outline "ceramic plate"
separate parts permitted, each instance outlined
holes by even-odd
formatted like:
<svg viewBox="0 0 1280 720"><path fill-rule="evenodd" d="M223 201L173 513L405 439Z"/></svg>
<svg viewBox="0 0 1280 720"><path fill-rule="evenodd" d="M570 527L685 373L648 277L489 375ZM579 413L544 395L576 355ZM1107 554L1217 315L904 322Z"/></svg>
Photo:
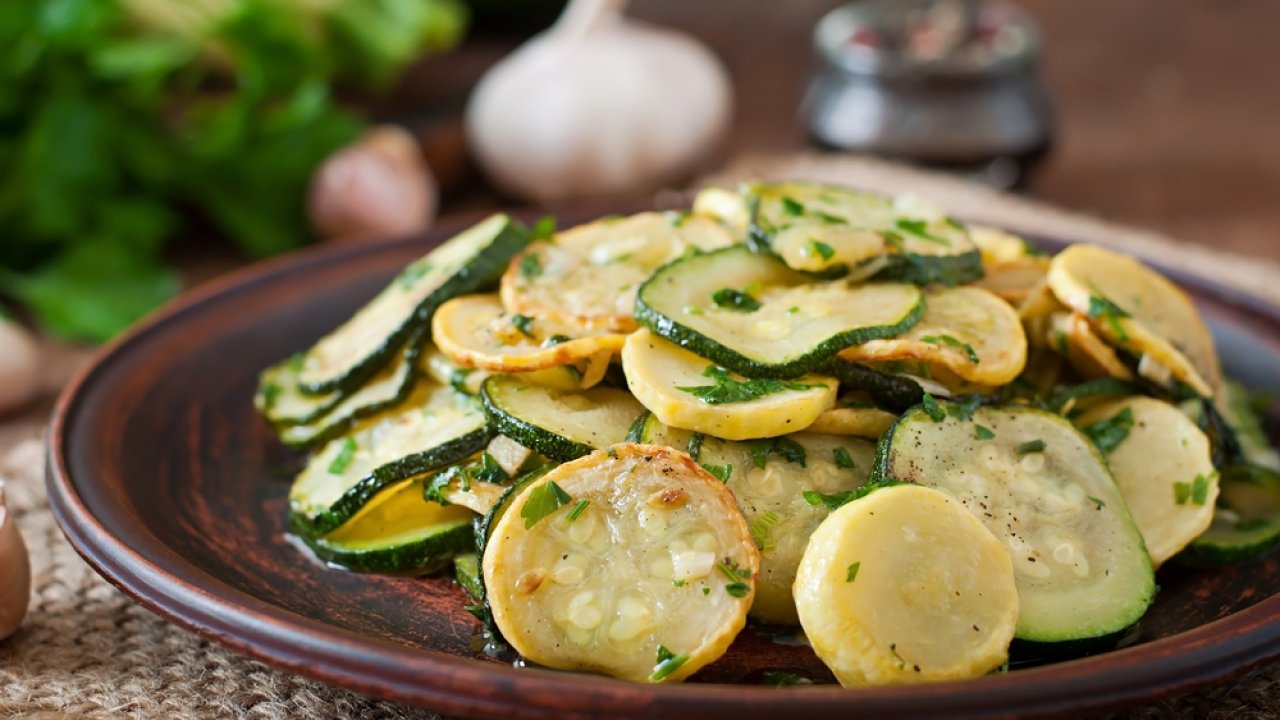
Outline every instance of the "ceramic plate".
<svg viewBox="0 0 1280 720"><path fill-rule="evenodd" d="M259 369L310 344L375 293L398 269L461 226L455 224L421 239L306 252L244 270L184 298L109 347L70 384L55 410L49 440L48 488L55 512L70 541L97 571L145 606L174 622L241 654L371 696L403 701L450 714L491 717L645 716L862 717L890 714L899 720L965 716L1068 715L1146 701L1220 680L1280 655L1280 553L1219 570L1161 569L1157 600L1123 649L970 681L857 690L829 686L780 688L760 684L764 670L792 672L821 681L831 677L811 651L777 628L748 627L722 659L684 685L649 686L513 665L508 658L486 656L462 592L446 577L415 579L361 575L330 569L308 559L286 536L286 494L297 457L282 448L250 403ZM1255 387L1280 386L1280 310L1199 281L1179 278L1200 303L1218 338L1227 372Z"/></svg>

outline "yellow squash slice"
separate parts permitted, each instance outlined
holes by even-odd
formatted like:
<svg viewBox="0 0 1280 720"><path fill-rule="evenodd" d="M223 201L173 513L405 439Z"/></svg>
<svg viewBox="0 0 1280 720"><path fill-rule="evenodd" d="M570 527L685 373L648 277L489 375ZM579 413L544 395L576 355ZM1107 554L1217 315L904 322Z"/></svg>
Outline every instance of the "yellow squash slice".
<svg viewBox="0 0 1280 720"><path fill-rule="evenodd" d="M1093 407L1075 420L1107 453L1107 462L1134 519L1143 536L1154 565L1158 566L1181 550L1208 528L1212 521L1218 490L1218 475L1212 464L1209 440L1193 421L1173 405L1148 397L1133 397Z"/></svg>
<svg viewBox="0 0 1280 720"><path fill-rule="evenodd" d="M637 288L659 267L691 250L708 250L733 244L733 236L715 221L705 217L675 213L648 212L627 217L606 218L559 233L550 241L534 242L513 259L501 281L502 304L513 313L554 320L574 329L571 336L604 331L627 333L639 327L632 316Z"/></svg>
<svg viewBox="0 0 1280 720"><path fill-rule="evenodd" d="M822 413L807 429L811 432L835 435L860 437L875 440L898 418L895 414L873 407L836 407Z"/></svg>
<svg viewBox="0 0 1280 720"><path fill-rule="evenodd" d="M988 291L972 286L933 290L926 295L927 308L923 317L912 329L896 337L871 341L845 349L839 354L845 359L858 363L899 360L917 360L945 367L963 380L976 384L994 386L1011 382L1024 369L1028 342L1016 312L1005 302Z"/></svg>
<svg viewBox="0 0 1280 720"><path fill-rule="evenodd" d="M773 437L804 429L835 404L838 381L830 377L810 375L787 381L751 380L719 368L714 364L643 329L628 336L622 353L623 365L629 387L636 398L664 424L733 440ZM754 398L744 401L719 402L714 399L702 399L706 392L717 385L745 383L754 389Z"/></svg>
<svg viewBox="0 0 1280 720"><path fill-rule="evenodd" d="M1053 258L1048 277L1049 285L1058 299L1078 313L1088 316L1097 331L1110 343L1139 358L1147 356L1146 366L1157 369L1150 378L1157 381L1166 373L1204 396L1213 396L1221 384L1221 373L1213 339L1192 301L1182 290L1158 273L1132 257L1093 245L1072 245Z"/></svg>
<svg viewBox="0 0 1280 720"><path fill-rule="evenodd" d="M502 373L522 373L564 366L590 359L603 352L611 354L621 349L625 335L603 332L584 336L580 330L557 321L508 313L495 295L472 295L453 299L441 306L432 319L433 339L442 352L460 366Z"/></svg>
<svg viewBox="0 0 1280 720"><path fill-rule="evenodd" d="M845 687L853 687L959 679L982 676L1004 663L1016 627L1019 605L1010 555L1002 543L958 502L936 490L916 485L899 485L878 490L833 512L813 534L800 564L794 590L800 621L815 651Z"/></svg>
<svg viewBox="0 0 1280 720"><path fill-rule="evenodd" d="M1112 347L1100 338L1086 318L1078 313L1055 313L1050 316L1048 340L1053 349L1067 358L1076 371L1086 378L1112 377L1124 380L1132 380L1134 376Z"/></svg>
<svg viewBox="0 0 1280 720"><path fill-rule="evenodd" d="M496 524L484 553L483 572L495 622L513 648L532 662L559 669L588 671L639 682L678 682L721 656L744 626L759 569L759 555L731 492L685 453L664 447L623 443L560 466L525 488Z"/></svg>

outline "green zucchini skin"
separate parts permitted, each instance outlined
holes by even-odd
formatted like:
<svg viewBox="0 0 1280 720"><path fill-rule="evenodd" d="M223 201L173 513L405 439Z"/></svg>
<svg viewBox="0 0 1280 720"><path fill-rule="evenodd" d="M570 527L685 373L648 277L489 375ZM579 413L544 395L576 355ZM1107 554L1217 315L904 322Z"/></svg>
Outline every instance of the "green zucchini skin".
<svg viewBox="0 0 1280 720"><path fill-rule="evenodd" d="M337 413L348 400L361 392L361 387L348 394L338 394L338 401L319 416L306 421L277 427L277 432L282 443L291 449L300 450L316 447L346 432L359 420L395 407L405 400L413 390L422 376L418 368L425 339L424 334L420 333L412 339L402 361L409 366L403 380L392 394L352 408L346 413Z"/></svg>
<svg viewBox="0 0 1280 720"><path fill-rule="evenodd" d="M305 539L321 536L336 529L353 516L375 495L390 484L458 462L484 448L495 434L487 425L434 447L379 466L351 487L336 502L313 516L291 511L291 523L297 533Z"/></svg>
<svg viewBox="0 0 1280 720"><path fill-rule="evenodd" d="M655 305L672 273L680 271L686 262L713 263L717 257L731 257L750 252L763 263L776 264L790 273L797 273L772 254L754 253L745 245L735 245L707 253L679 258L658 269L638 290L634 312L635 320L656 334L712 362L751 378L792 379L816 371L843 349L873 340L893 337L909 330L923 317L926 305L923 295L907 315L895 324L856 328L834 335L790 360L776 364L763 363L726 346L662 312Z"/></svg>
<svg viewBox="0 0 1280 720"><path fill-rule="evenodd" d="M1180 564L1196 566L1220 566L1253 558L1268 552L1280 545L1280 474L1268 468L1254 465L1236 465L1223 469L1219 482L1222 492L1219 498L1219 506L1229 503L1236 485L1254 486L1270 500L1271 512L1256 515L1256 526L1246 530L1219 526L1218 520L1205 532L1174 558ZM1258 508L1244 508L1245 513Z"/></svg>
<svg viewBox="0 0 1280 720"><path fill-rule="evenodd" d="M347 366L345 370L331 377L313 380L299 380L298 387L303 393L321 395L333 392L349 392L360 385L393 357L418 330L429 326L431 318L437 308L449 299L478 291L497 282L510 260L532 240L531 232L519 222L505 215L495 215L461 234L480 228L484 223L494 222L498 226L486 243L477 248L472 257L453 275L445 279L420 302L408 318L357 361ZM434 251L403 270L382 293L391 290L399 283L405 282L406 273L419 263L429 263Z"/></svg>
<svg viewBox="0 0 1280 720"><path fill-rule="evenodd" d="M821 368L822 373L836 377L844 388L862 390L869 394L876 405L884 409L900 413L922 401L924 392L918 384L908 378L883 373L863 365L838 358L834 358Z"/></svg>
<svg viewBox="0 0 1280 720"><path fill-rule="evenodd" d="M872 279L905 282L919 285L940 284L948 286L955 286L980 280L984 275L981 254L975 250L950 256L933 256L910 254L892 254L888 256L888 265L874 275Z"/></svg>
<svg viewBox="0 0 1280 720"><path fill-rule="evenodd" d="M476 601L476 607L468 608L484 626L486 635L491 642L505 644L505 640L493 619L483 575L483 560L492 528L512 504L515 498L531 484L555 467L557 463L550 463L532 470L516 478L485 515L476 517L473 523L472 546L475 550L477 565L473 583L464 583L459 580ZM461 568L456 566L455 571L461 573Z"/></svg>
<svg viewBox="0 0 1280 720"><path fill-rule="evenodd" d="M473 540L471 520L461 520L443 527L437 526L432 528L430 533L410 542L385 547L356 549L305 534L300 536L316 555L327 562L358 572L405 574L424 574L435 571L456 554L471 549Z"/></svg>
<svg viewBox="0 0 1280 720"><path fill-rule="evenodd" d="M483 602L484 596L483 578L480 566L480 559L478 553L473 551L455 555L453 559L456 581L468 594L475 602ZM469 541L474 542L473 536Z"/></svg>
<svg viewBox="0 0 1280 720"><path fill-rule="evenodd" d="M1129 396L1146 394L1138 384L1115 378L1106 377L1087 381L1079 384L1055 388L1046 404L1050 409L1060 412L1070 401L1088 398L1107 397L1121 398Z"/></svg>
<svg viewBox="0 0 1280 720"><path fill-rule="evenodd" d="M274 426L278 428L311 423L333 410L344 398L343 394L335 392L324 395L305 395L298 390L296 374L304 355L300 353L288 359L269 367L260 374L259 381L254 397L255 408ZM292 396L293 401L305 405L306 409L297 414L290 414L280 408L280 395Z"/></svg>
<svg viewBox="0 0 1280 720"><path fill-rule="evenodd" d="M565 436L535 423L520 416L519 412L505 406L499 395L503 384L522 381L513 380L508 376L495 376L487 379L481 388L480 399L487 420L494 433L508 436L522 445L553 460L569 461L589 454L597 449L592 445ZM616 437L601 437L601 448L622 441L626 435L625 430L619 430ZM530 384L523 396L531 397L540 392L550 394L558 392ZM637 416L645 412L637 402L635 412ZM628 421L628 428L635 421Z"/></svg>

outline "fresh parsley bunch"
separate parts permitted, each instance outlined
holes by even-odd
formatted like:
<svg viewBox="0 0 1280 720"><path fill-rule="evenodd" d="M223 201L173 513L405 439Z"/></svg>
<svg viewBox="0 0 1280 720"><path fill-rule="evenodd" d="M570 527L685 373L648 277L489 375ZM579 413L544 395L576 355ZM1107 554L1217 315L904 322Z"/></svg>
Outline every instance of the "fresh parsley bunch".
<svg viewBox="0 0 1280 720"><path fill-rule="evenodd" d="M367 86L383 83L423 50L453 42L462 32L464 14L452 0L23 0L0 5L0 140L0 293L24 303L48 332L70 339L104 341L178 291L179 279L163 260L166 246L198 224L228 238L249 257L260 257L298 246L309 239L303 200L312 170L331 152L357 137L362 119L333 102L330 86L339 79Z"/></svg>

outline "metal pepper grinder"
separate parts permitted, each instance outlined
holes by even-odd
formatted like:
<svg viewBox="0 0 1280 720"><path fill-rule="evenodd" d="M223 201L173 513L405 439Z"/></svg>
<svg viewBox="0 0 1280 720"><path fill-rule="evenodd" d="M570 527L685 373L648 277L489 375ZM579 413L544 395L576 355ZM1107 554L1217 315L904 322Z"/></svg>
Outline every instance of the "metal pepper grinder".
<svg viewBox="0 0 1280 720"><path fill-rule="evenodd" d="M825 66L811 86L808 101L811 136L820 146L847 151L862 152L959 172L1004 189L1024 188L1032 171L1050 148L1052 132L1051 107L1038 73L1039 41L1034 21L1016 6L992 0L866 0L837 8L823 17L815 28L814 43Z"/></svg>

